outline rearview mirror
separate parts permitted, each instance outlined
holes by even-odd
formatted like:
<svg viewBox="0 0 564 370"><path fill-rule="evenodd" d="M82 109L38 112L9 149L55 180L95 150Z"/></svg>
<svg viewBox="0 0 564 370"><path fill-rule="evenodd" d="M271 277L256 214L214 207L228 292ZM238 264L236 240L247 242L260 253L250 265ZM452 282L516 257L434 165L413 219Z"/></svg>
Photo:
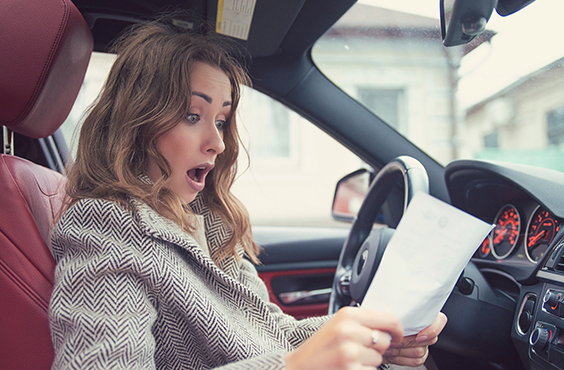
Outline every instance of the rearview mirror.
<svg viewBox="0 0 564 370"><path fill-rule="evenodd" d="M464 44L473 40L476 36L485 31L487 22L490 18L497 1L498 0L440 0L441 32L444 46L454 46Z"/></svg>
<svg viewBox="0 0 564 370"><path fill-rule="evenodd" d="M536 0L499 0L496 6L496 10L498 14L502 16L506 16L514 13L523 8L531 3Z"/></svg>
<svg viewBox="0 0 564 370"><path fill-rule="evenodd" d="M441 32L444 46L454 46L468 43L485 30L486 25L490 18L494 7L499 15L506 16L514 13L525 7L536 0L440 0L440 8Z"/></svg>

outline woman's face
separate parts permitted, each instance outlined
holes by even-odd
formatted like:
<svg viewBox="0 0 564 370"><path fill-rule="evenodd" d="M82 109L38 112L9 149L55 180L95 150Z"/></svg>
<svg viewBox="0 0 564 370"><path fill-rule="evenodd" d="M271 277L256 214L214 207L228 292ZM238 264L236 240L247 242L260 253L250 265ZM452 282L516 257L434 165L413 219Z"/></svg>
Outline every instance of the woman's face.
<svg viewBox="0 0 564 370"><path fill-rule="evenodd" d="M190 75L190 80L192 93L190 109L185 119L173 128L157 139L157 147L169 163L172 171L170 177L167 181L166 187L174 192L186 203L193 201L198 193L204 189L206 175L212 170L217 156L224 151L223 131L229 123L231 115L231 85L228 77L223 71L204 63L199 62L194 65ZM153 159L149 159L147 174L154 182L161 177L162 172Z"/></svg>

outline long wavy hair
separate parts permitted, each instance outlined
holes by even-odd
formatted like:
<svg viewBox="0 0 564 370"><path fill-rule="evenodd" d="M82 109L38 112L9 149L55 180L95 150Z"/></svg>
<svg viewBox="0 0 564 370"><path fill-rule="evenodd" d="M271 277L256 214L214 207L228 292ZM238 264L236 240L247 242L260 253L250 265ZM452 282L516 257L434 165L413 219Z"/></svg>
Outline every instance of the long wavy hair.
<svg viewBox="0 0 564 370"><path fill-rule="evenodd" d="M201 195L209 208L218 214L231 230L231 238L221 250L216 252L212 257L216 263L229 256L239 257L235 249L240 241L246 253L251 260L258 262L259 246L253 241L249 217L246 209L230 191L236 175L240 138L237 130L236 112L240 97L240 85L250 85L250 80L244 69L233 54L234 46L212 32L194 33L160 20L136 26L123 35L113 46L117 57L96 103L91 107L80 132L76 157L68 172L66 209L82 198L101 198L118 202L127 207L129 196L140 198L160 214L172 220L189 232L194 230L191 214L177 195L164 186L171 173L169 163L159 151L156 144L158 138L178 124L189 113L191 94L190 73L195 63L202 62L222 70L228 77L231 83L232 116L224 132L225 151L217 156L215 167L206 178L206 186ZM148 184L142 176L147 168L149 158L154 159L164 175L153 184Z"/></svg>

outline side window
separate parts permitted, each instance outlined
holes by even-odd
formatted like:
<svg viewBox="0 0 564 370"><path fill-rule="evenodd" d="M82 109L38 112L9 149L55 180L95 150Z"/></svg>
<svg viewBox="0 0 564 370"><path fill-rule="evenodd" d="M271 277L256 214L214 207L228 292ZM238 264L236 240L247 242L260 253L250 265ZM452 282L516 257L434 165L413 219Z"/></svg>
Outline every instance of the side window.
<svg viewBox="0 0 564 370"><path fill-rule="evenodd" d="M355 155L328 135L294 112L273 99L253 89L243 87L242 99L238 112L239 133L250 156L250 162L241 150L238 176L232 191L248 208L253 224L258 225L308 226L335 226L350 227L350 224L334 221L331 215L332 202L336 184L341 177L363 166L363 162ZM111 54L93 53L86 77L74 107L61 129L73 156L78 136L77 131L84 118L84 113L95 100L104 82L114 58Z"/></svg>
<svg viewBox="0 0 564 370"><path fill-rule="evenodd" d="M331 215L331 209L336 184L341 177L363 166L363 162L358 157L313 124L283 105L269 97L255 90L244 88L243 95L238 114L239 130L250 155L250 164L242 154L239 165L240 174L234 185L233 192L248 208L253 224L259 225L308 226L337 226L350 227L350 224L334 221Z"/></svg>
<svg viewBox="0 0 564 370"><path fill-rule="evenodd" d="M69 115L63 124L60 129L65 139L70 151L70 158L74 157L76 146L78 139L78 130L84 119L84 116L89 107L94 103L105 81L111 67L115 59L115 55L97 52L93 52L91 58L85 77L78 96Z"/></svg>
<svg viewBox="0 0 564 370"><path fill-rule="evenodd" d="M290 119L290 113L285 107L263 94L251 94L248 92L245 106L254 107L246 110L244 121L261 123L259 124L254 124L248 135L253 138L252 143L248 149L251 156L263 159L290 159L294 153L291 143L291 132L294 127Z"/></svg>

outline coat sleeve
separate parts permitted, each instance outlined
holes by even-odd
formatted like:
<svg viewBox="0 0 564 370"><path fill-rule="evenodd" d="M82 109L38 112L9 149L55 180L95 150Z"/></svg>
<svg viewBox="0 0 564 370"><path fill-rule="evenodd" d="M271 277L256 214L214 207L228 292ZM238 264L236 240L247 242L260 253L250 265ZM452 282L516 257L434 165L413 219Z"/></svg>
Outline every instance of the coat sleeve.
<svg viewBox="0 0 564 370"><path fill-rule="evenodd" d="M271 313L277 322L281 330L285 333L288 340L295 348L306 340L331 318L331 316L325 316L315 317L297 320L293 316L286 314L275 304L269 301L268 291L265 284L260 278L255 268L249 260L243 260L241 268L241 274L240 278L242 283L247 286L261 297L266 303Z"/></svg>
<svg viewBox="0 0 564 370"><path fill-rule="evenodd" d="M151 329L157 319L159 305L155 297L160 283L151 270L153 256L150 251L142 250L142 243L134 235L141 235L133 215L113 203L99 200L82 200L69 209L54 229L52 239L53 252L56 262L55 285L50 304L50 324L55 357L52 369L155 369L159 367L155 362L156 343ZM285 351L277 351L222 366L217 369L226 370L268 369L275 370L285 369Z"/></svg>
<svg viewBox="0 0 564 370"><path fill-rule="evenodd" d="M155 369L154 358L155 344L151 329L157 315L149 294L147 276L143 269L142 254L126 235L130 235L134 225L132 215L111 202L97 201L81 201L70 208L55 228L52 239L53 251L57 265L55 275L55 285L50 304L50 323L55 355L52 369L113 369L132 368Z"/></svg>

